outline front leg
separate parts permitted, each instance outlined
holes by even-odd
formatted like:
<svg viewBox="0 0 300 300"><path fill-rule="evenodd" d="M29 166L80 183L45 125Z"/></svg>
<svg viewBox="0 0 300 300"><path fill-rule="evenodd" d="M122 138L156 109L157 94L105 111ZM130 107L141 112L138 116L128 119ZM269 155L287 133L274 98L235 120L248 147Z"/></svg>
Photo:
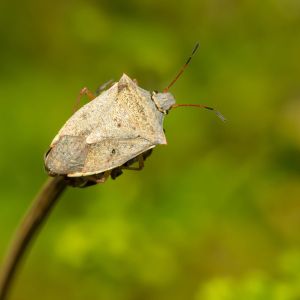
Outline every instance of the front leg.
<svg viewBox="0 0 300 300"><path fill-rule="evenodd" d="M115 80L111 79L110 80L106 82L100 86L96 89L96 95L99 96L102 92L108 88L110 88L114 83L114 81Z"/></svg>
<svg viewBox="0 0 300 300"><path fill-rule="evenodd" d="M90 101L94 99L95 98L97 97L86 87L85 87L83 88L82 88L80 92L73 108L73 113L77 111L80 104L80 102L83 96L86 95Z"/></svg>

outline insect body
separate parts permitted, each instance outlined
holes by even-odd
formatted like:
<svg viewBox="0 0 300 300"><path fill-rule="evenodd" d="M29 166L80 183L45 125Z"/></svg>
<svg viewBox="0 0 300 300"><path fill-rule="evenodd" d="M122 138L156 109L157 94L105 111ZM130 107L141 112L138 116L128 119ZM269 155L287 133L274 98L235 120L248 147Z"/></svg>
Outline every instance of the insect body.
<svg viewBox="0 0 300 300"><path fill-rule="evenodd" d="M151 154L152 148L159 144L167 144L163 128L163 121L165 116L171 108L181 105L175 103L175 99L168 91L173 84L183 71L189 62L190 58L169 86L161 93L147 91L138 86L136 82L124 73L119 80L93 100L75 112L62 128L52 142L49 150L45 156L45 166L50 176L64 176L70 185L83 187L105 181L110 175L113 179L122 173L122 169L142 169L144 160ZM139 162L139 167L131 167L134 162ZM193 105L209 109L213 109L202 105ZM198 49L197 45L192 54Z"/></svg>
<svg viewBox="0 0 300 300"><path fill-rule="evenodd" d="M109 171L116 174L113 170L127 163L124 168L131 166L127 162L139 160L141 166L146 152L159 144L166 144L166 138L163 129L163 121L165 114L175 102L171 93L163 94L163 101L160 94L153 94L141 88L124 73L120 80L93 100L74 113L55 137L45 158L45 165L50 175L64 175L70 178L84 177L90 181L100 181L104 179L104 172Z"/></svg>

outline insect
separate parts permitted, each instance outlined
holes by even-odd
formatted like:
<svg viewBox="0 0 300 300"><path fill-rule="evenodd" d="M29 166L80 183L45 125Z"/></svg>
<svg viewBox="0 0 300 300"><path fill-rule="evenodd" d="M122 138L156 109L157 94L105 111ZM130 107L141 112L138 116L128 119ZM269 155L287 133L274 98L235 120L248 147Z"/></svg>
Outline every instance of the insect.
<svg viewBox="0 0 300 300"><path fill-rule="evenodd" d="M96 97L85 87L79 95L86 95L92 100L74 113L61 129L52 142L48 151L45 156L45 168L50 176L64 176L70 186L84 187L104 182L109 176L113 179L122 174L122 170L126 169L133 170L139 170L143 168L145 159L150 155L153 148L157 145L167 143L163 128L164 117L171 109L181 106L193 106L213 110L221 119L225 120L223 116L213 108L199 104L175 104L175 100L169 90L185 70L199 46L198 42L191 55L170 84L161 92L150 92L138 86L137 82L125 74L109 88ZM138 163L137 167L132 165Z"/></svg>

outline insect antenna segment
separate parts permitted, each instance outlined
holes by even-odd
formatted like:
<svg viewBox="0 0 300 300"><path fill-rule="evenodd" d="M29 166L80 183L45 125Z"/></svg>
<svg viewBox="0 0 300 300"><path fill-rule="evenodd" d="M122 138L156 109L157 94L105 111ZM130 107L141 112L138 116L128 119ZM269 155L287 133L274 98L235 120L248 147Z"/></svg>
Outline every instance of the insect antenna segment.
<svg viewBox="0 0 300 300"><path fill-rule="evenodd" d="M199 44L198 41L194 48L189 58L188 58L186 62L180 70L175 77L171 82L163 91L163 93L165 93L169 91L169 90L182 74L184 72L191 60L194 55L199 47Z"/></svg>
<svg viewBox="0 0 300 300"><path fill-rule="evenodd" d="M213 108L205 105L199 104L175 104L171 106L171 108L175 108L179 107L188 106L202 108L209 110L214 111L215 114L224 122L226 122L226 119L220 112Z"/></svg>
<svg viewBox="0 0 300 300"><path fill-rule="evenodd" d="M192 58L198 49L199 47L199 42L197 42L191 54L184 65L182 67L175 77L171 82L163 91L163 93L167 93L169 90L182 74L185 70L189 64ZM175 108L185 106L189 106L193 107L204 108L215 112L216 115L224 122L226 122L226 118L218 111L211 107L205 105L197 104L174 104L169 108Z"/></svg>

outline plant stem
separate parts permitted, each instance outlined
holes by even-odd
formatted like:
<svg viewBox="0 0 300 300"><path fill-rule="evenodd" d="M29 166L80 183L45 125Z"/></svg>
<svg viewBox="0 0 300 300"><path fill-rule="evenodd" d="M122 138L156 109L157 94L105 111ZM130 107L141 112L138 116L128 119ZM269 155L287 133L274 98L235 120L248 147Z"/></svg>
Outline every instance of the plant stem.
<svg viewBox="0 0 300 300"><path fill-rule="evenodd" d="M16 273L19 264L23 256L31 241L47 217L49 213L61 194L65 189L67 185L63 177L58 176L53 178L48 179L35 199L29 210L25 215L17 230L14 238L5 258L0 271L0 300L5 300L12 282L13 278Z"/></svg>

